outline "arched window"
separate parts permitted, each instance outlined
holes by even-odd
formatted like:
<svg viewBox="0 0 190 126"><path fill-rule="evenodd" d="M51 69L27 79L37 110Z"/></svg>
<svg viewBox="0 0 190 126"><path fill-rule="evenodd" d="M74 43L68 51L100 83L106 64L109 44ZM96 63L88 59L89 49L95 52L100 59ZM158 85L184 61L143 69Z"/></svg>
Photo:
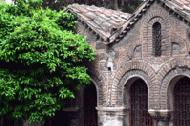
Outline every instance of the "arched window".
<svg viewBox="0 0 190 126"><path fill-rule="evenodd" d="M161 24L158 22L157 22L153 24L152 29L152 34L153 48L153 55L157 57L160 56L161 56L161 45L162 47L161 42L161 38L162 40L161 36L162 38L161 29Z"/></svg>

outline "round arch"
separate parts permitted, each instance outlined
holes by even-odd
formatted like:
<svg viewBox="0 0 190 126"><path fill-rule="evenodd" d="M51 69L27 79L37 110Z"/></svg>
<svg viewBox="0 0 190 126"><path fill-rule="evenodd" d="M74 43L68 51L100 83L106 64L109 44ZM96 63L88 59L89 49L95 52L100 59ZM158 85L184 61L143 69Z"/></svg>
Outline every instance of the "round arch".
<svg viewBox="0 0 190 126"><path fill-rule="evenodd" d="M98 80L95 76L91 76L91 81L92 83L96 88L97 97L96 95L97 99L96 103L97 101L97 106L101 105L103 103L103 99L100 97L103 97L103 92L101 88L101 84L102 85L101 81Z"/></svg>
<svg viewBox="0 0 190 126"><path fill-rule="evenodd" d="M174 95L173 97L174 93L174 90L176 85L178 85L178 83L181 79L185 78L189 78L190 80L190 73L189 75L185 74L182 74L178 75L171 79L168 87L168 94L167 92L168 98L168 107L170 111L173 111L174 109L174 104L173 106L174 102Z"/></svg>
<svg viewBox="0 0 190 126"><path fill-rule="evenodd" d="M144 80L148 86L148 88L150 92L149 94L152 94L149 97L150 105L149 103L149 108L152 108L153 106L151 101L153 101L154 92L153 91L154 86L156 86L157 85L156 80L156 75L154 70L148 63L141 61L143 62L137 61L139 62L129 62L122 65L123 67L120 68L115 75L115 76L112 82L112 88L113 86L110 96L111 94L111 98L115 98L117 100L111 100L112 102L113 103L117 105L122 106L124 105L123 99L124 93L124 87L125 85L131 78L138 77Z"/></svg>
<svg viewBox="0 0 190 126"><path fill-rule="evenodd" d="M128 108L129 108L129 104L128 100L126 102L126 98L127 99L129 99L125 97L130 95L129 94L125 94L130 92L130 88L133 83L137 80L139 79L143 80L146 85L148 89L148 108L151 108L152 106L152 100L154 99L153 96L153 89L150 88L153 88L149 85L151 85L151 81L149 77L144 71L138 70L132 70L128 72L127 72L121 80L119 84L119 91L120 91L118 95L120 99L119 99L122 105Z"/></svg>
<svg viewBox="0 0 190 126"><path fill-rule="evenodd" d="M175 84L175 82L176 82L180 79L184 77L186 77L190 78L190 69L185 67L176 67L178 68L171 69L166 75L162 82L162 84L160 90L160 104L161 102L160 106L162 110L166 110L171 111L174 109L171 107L172 103L172 98L171 94L172 95Z"/></svg>
<svg viewBox="0 0 190 126"><path fill-rule="evenodd" d="M181 75L177 76L170 81L168 94L169 100L169 105L171 113L170 115L171 121L172 119L171 124L174 126L188 126L190 121L189 116L189 112L190 112L189 108L190 102L190 84L190 79L189 75Z"/></svg>
<svg viewBox="0 0 190 126"><path fill-rule="evenodd" d="M93 66L89 66L88 72L90 76L91 82L95 85L97 94L97 106L103 106L101 105L105 104L106 100L106 97L104 92L103 91L103 85L105 85L104 82L105 79L100 72L95 69L94 68Z"/></svg>
<svg viewBox="0 0 190 126"><path fill-rule="evenodd" d="M123 103L126 108L127 111L125 119L127 124L130 125L134 126L135 125L139 125L146 126L144 125L152 126L152 119L148 112L149 108L149 98L151 94L150 92L149 83L150 83L147 75L141 71L143 73L134 74L128 77L125 81L126 83L122 85L123 89L122 97L123 99ZM130 71L129 74L132 74ZM143 114L144 116L141 115Z"/></svg>
<svg viewBox="0 0 190 126"><path fill-rule="evenodd" d="M84 121L82 121L84 126L98 126L98 114L96 109L98 102L97 104L98 99L97 101L98 98L97 95L98 97L97 92L97 88L95 84L94 85L92 81L92 84L84 87L83 90L83 95L82 93L83 97L82 95L83 102L82 105L83 113L80 114L83 114L83 118L80 119Z"/></svg>

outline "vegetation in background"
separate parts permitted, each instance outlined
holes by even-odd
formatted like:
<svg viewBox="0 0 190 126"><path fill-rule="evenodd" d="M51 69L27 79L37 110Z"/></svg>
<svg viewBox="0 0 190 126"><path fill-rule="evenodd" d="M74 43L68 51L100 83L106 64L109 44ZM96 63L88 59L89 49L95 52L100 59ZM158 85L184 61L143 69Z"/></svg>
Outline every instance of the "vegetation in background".
<svg viewBox="0 0 190 126"><path fill-rule="evenodd" d="M53 9L60 10L58 9L62 9L69 4L77 3L81 4L94 5L103 7L112 9L119 10L129 13L133 13L140 4L144 1L146 0L43 0L43 6L46 7L48 6L49 7ZM0 0L0 2L1 2L6 0ZM17 1L15 0L8 0L11 1Z"/></svg>
<svg viewBox="0 0 190 126"><path fill-rule="evenodd" d="M4 0L0 0L0 3L4 3L5 1Z"/></svg>
<svg viewBox="0 0 190 126"><path fill-rule="evenodd" d="M108 8L114 9L117 10L121 10L125 12L131 13L144 1L142 0L44 0L43 5L43 6L47 6L55 9L61 9L65 6L69 4L75 3L91 5L102 6Z"/></svg>
<svg viewBox="0 0 190 126"><path fill-rule="evenodd" d="M94 60L95 54L91 47L89 46L84 37L73 33L73 31L75 24L75 17L69 13L62 11L56 11L46 8L41 8L42 2L41 0L17 0L14 5L0 4L0 116L6 116L5 115L18 120L27 120L31 123L40 122L47 118L54 116L57 111L64 107L64 100L74 98L74 91L82 85L89 84L90 78L86 71L85 63Z"/></svg>

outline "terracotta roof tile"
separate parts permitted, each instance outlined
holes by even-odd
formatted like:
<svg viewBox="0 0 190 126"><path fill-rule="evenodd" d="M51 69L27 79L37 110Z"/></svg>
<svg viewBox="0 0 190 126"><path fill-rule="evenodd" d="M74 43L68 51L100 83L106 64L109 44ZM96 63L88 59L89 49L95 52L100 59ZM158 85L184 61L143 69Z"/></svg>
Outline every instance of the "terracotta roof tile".
<svg viewBox="0 0 190 126"><path fill-rule="evenodd" d="M94 31L97 34L102 38L109 43L111 43L119 41L124 37L131 28L142 16L148 9L155 0L145 0L133 14L133 15L119 11L117 11L100 7L84 5L74 4L68 6L68 10L76 14L78 18ZM186 21L190 22L190 0L159 0L176 13L183 17Z"/></svg>
<svg viewBox="0 0 190 126"><path fill-rule="evenodd" d="M121 30L122 27L130 17L131 16L130 14L119 11L112 10L110 9L106 9L101 7L91 6L85 5L73 4L68 6L68 10L76 14L79 19L79 20L84 21L87 25L104 39L106 40L114 34L120 30Z"/></svg>
<svg viewBox="0 0 190 126"><path fill-rule="evenodd" d="M124 38L124 37L133 26L143 15L148 9L154 1L157 1L155 0L145 0L139 7L136 11L137 12L134 12L132 17L125 23L122 30L120 31L123 31L117 34L119 34L116 38L114 35L113 39L111 36L109 43L117 42ZM177 17L183 18L185 22L189 22L190 24L190 0L159 0L160 2L164 4L168 7L173 11L179 15L181 15Z"/></svg>
<svg viewBox="0 0 190 126"><path fill-rule="evenodd" d="M170 7L174 9L179 10L184 13L190 15L190 0L161 0L164 2Z"/></svg>

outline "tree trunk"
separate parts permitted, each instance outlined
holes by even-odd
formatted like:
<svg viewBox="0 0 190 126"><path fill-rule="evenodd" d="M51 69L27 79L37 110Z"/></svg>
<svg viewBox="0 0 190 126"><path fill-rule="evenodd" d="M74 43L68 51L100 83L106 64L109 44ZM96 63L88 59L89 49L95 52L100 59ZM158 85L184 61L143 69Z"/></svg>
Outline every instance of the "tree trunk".
<svg viewBox="0 0 190 126"><path fill-rule="evenodd" d="M125 5L125 1L128 1L126 0L121 0L121 7L123 8Z"/></svg>
<svg viewBox="0 0 190 126"><path fill-rule="evenodd" d="M118 4L118 0L113 0L113 7L116 11L117 10L119 9Z"/></svg>

